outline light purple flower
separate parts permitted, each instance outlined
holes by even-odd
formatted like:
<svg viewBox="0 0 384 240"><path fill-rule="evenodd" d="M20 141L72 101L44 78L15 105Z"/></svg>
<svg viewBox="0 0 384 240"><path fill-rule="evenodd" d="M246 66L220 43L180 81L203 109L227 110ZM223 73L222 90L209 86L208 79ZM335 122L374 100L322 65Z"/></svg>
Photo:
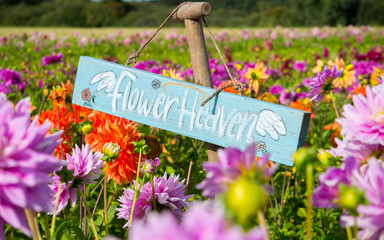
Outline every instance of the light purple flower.
<svg viewBox="0 0 384 240"><path fill-rule="evenodd" d="M86 144L81 149L77 146L73 149L72 155L67 154L67 169L73 171L73 178L66 183L63 182L59 195L59 203L56 212L56 216L67 206L68 202L68 198L71 198L72 207L74 207L76 203L77 199L76 192L79 187L82 188L82 184L90 184L94 183L94 179L98 179L102 171L103 161L99 159L103 156L100 152L94 153L91 150L88 144ZM61 179L59 176L55 174L55 181L49 186L53 192L51 198L51 202L55 204ZM49 213L53 214L53 210Z"/></svg>
<svg viewBox="0 0 384 240"><path fill-rule="evenodd" d="M245 151L235 148L220 149L218 152L218 163L207 162L203 163L203 167L207 172L206 179L197 186L199 189L203 190L203 196L211 197L226 191L231 183L237 179L244 171L256 171L258 177L263 180L269 178L274 172L278 166L278 164L274 164L272 168L268 169L266 166L268 159L268 154L266 154L257 161L255 160L256 146L254 143L248 146Z"/></svg>
<svg viewBox="0 0 384 240"><path fill-rule="evenodd" d="M359 239L384 239L384 193L383 189L384 181L384 168L382 164L380 164L376 158L373 157L368 160L368 165L364 174L362 175L356 175L357 181L357 186L365 192L365 198L369 201L369 205L360 204L357 208L357 225L360 230L358 234ZM340 218L343 225L350 227L354 226L354 217L346 214Z"/></svg>
<svg viewBox="0 0 384 240"><path fill-rule="evenodd" d="M220 240L260 240L264 239L262 230L256 227L245 233L238 226L229 226L222 209L210 203L196 203L190 207L183 217L183 222L179 224L174 216L168 212L162 213L163 214L153 213L148 217L146 222L140 222L134 223L130 232L129 239L134 240L150 239L167 240Z"/></svg>
<svg viewBox="0 0 384 240"><path fill-rule="evenodd" d="M343 134L347 140L353 139L362 140L367 144L379 144L384 146L384 84L380 84L371 88L372 87L367 86L366 91L366 98L363 94L353 96L353 101L354 105L349 104L344 106L343 118L337 120L341 124L342 128L341 134Z"/></svg>
<svg viewBox="0 0 384 240"><path fill-rule="evenodd" d="M340 190L339 185L343 184L347 186L350 186L354 184L353 178L355 174L359 172L360 164L354 157L347 157L340 168L332 167L327 168L327 172L320 175L319 180L320 185L314 190L313 199L313 205L318 207L329 208L336 208L340 206L336 202L340 197Z"/></svg>
<svg viewBox="0 0 384 240"><path fill-rule="evenodd" d="M99 159L102 157L102 153L99 152L93 153L90 148L89 144L85 144L81 150L77 145L73 150L72 155L68 154L66 157L68 162L67 166L68 170L74 170L73 175L74 179L78 181L80 180L81 184L91 184L95 182L93 180L98 178L102 172L103 161Z"/></svg>
<svg viewBox="0 0 384 240"><path fill-rule="evenodd" d="M184 180L179 183L179 176L170 175L168 178L166 172L163 177L154 177L154 188L156 203L158 205L169 208L176 216L180 218L182 214L182 209L191 205L188 201L193 195L185 195L185 189ZM133 216L135 220L144 220L146 216L152 209L153 200L152 183L149 181L141 187L139 196L135 204ZM124 227L129 226L129 220L134 198L135 193L134 189L126 188L123 195L119 199L121 208L117 208L118 214L118 218L122 218L128 221Z"/></svg>
<svg viewBox="0 0 384 240"><path fill-rule="evenodd" d="M338 65L334 65L332 70L331 70L326 66L325 66L323 71L318 73L314 78L313 76L310 86L311 92L310 90L309 96L312 97L311 100L321 101L322 100L325 93L329 91L333 90L333 83L332 85L333 80L341 76L343 72L342 68L339 72L337 66Z"/></svg>
<svg viewBox="0 0 384 240"><path fill-rule="evenodd" d="M62 210L68 205L69 197L71 200L71 207L75 207L77 201L77 197L76 192L78 190L72 187L73 181L74 180L71 180L67 182L69 183L61 183L61 189L59 194L59 200L56 211L56 215L59 215ZM54 205L56 202L56 198L61 180L59 176L55 174L54 175L54 182L48 186L55 193L51 195L51 203ZM52 215L54 213L54 209L48 213Z"/></svg>
<svg viewBox="0 0 384 240"><path fill-rule="evenodd" d="M45 56L42 58L42 62L41 65L44 66L52 64L55 64L61 62L63 57L62 53L55 54L52 52L50 56Z"/></svg>
<svg viewBox="0 0 384 240"><path fill-rule="evenodd" d="M52 155L54 150L60 142L58 139L61 134L61 131L46 137L51 125L48 121L39 126L36 119L31 124L30 119L30 102L29 98L23 99L18 102L16 106L9 102L5 94L0 93L0 239L4 239L4 222L20 230L27 235L31 237L31 232L28 226L24 210L25 208L39 212L44 211L48 212L53 208L49 200L51 192L48 187L48 183L53 179L48 175L58 169L61 165L60 161Z"/></svg>

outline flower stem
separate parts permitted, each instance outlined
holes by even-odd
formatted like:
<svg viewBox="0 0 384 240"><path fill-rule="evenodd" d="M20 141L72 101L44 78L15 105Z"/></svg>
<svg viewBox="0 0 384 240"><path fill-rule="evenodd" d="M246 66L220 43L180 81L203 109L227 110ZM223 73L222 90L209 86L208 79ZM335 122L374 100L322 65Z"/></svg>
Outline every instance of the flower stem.
<svg viewBox="0 0 384 240"><path fill-rule="evenodd" d="M352 240L353 239L352 235L352 231L350 227L348 227L346 228L348 239L348 240Z"/></svg>
<svg viewBox="0 0 384 240"><path fill-rule="evenodd" d="M58 205L61 192L62 184L62 182L60 182L57 193L56 197L54 210L51 224L51 234L49 234L53 237L54 235L56 219L56 214Z"/></svg>
<svg viewBox="0 0 384 240"><path fill-rule="evenodd" d="M98 240L99 240L99 238L93 218L90 211L84 196L80 188L78 189L80 194L80 195L83 200L84 206L85 207L90 219L91 223L91 225L95 239Z"/></svg>
<svg viewBox="0 0 384 240"><path fill-rule="evenodd" d="M33 239L36 240L36 239L38 240L42 239L40 233L39 229L34 219L34 213L29 209L25 209L25 213L27 218L28 224L31 230L33 235Z"/></svg>
<svg viewBox="0 0 384 240"><path fill-rule="evenodd" d="M269 240L268 228L264 217L264 214L259 210L257 214L257 215L259 222L260 225L262 229L263 235L264 233L264 238L265 240Z"/></svg>
<svg viewBox="0 0 384 240"><path fill-rule="evenodd" d="M129 223L129 227L131 227L132 223L133 214L135 206L135 205L137 198L137 191L138 193L137 186L139 177L140 169L142 154L142 148L140 148L139 156L139 160L137 170L136 180L135 185L135 192L133 204L131 210Z"/></svg>
<svg viewBox="0 0 384 240"><path fill-rule="evenodd" d="M358 217L354 216L354 227L353 228L355 239L358 240L358 231L357 222L357 218Z"/></svg>
<svg viewBox="0 0 384 240"><path fill-rule="evenodd" d="M107 185L108 177L107 179L109 163L107 160L106 165L105 171L104 186L104 208L105 224L106 235L110 234L109 233L108 226L108 216L107 199Z"/></svg>
<svg viewBox="0 0 384 240"><path fill-rule="evenodd" d="M330 91L330 95L332 100L336 115L337 118L339 119L340 118L337 108L335 101L335 99L332 91Z"/></svg>
<svg viewBox="0 0 384 240"><path fill-rule="evenodd" d="M57 112L58 122L58 126L59 130L61 129L60 122L60 118L59 105L57 105ZM63 148L63 144L61 140L60 144L61 154L61 161L64 157Z"/></svg>
<svg viewBox="0 0 384 240"><path fill-rule="evenodd" d="M312 164L308 164L306 168L306 175L307 199L307 213L306 220L307 224L306 229L306 238L307 240L311 240L312 238L313 215L312 201L313 185L313 166Z"/></svg>
<svg viewBox="0 0 384 240"><path fill-rule="evenodd" d="M155 196L154 181L154 175L152 175L152 181L151 179L152 184L152 188L153 202L153 208L156 212L157 207L156 209L156 200Z"/></svg>
<svg viewBox="0 0 384 240"><path fill-rule="evenodd" d="M49 240L50 240L49 224L48 218L48 214L46 213L45 213L45 224L46 228L45 226L46 230L46 239Z"/></svg>

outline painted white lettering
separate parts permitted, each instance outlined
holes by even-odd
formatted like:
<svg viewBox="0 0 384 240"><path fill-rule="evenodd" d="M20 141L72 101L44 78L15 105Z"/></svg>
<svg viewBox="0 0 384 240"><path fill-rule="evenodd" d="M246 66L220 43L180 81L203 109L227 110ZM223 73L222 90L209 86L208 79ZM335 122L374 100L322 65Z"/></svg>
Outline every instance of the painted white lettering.
<svg viewBox="0 0 384 240"><path fill-rule="evenodd" d="M132 86L132 80L128 81L128 82L124 92L124 96L123 100L122 109L124 112L127 108L127 106L131 90Z"/></svg>
<svg viewBox="0 0 384 240"><path fill-rule="evenodd" d="M243 141L243 136L245 131L249 124L252 120L252 119L256 120L257 118L257 114L255 113L250 114L248 111L244 114L244 117L239 128L238 133L236 139L236 140L241 141Z"/></svg>
<svg viewBox="0 0 384 240"><path fill-rule="evenodd" d="M198 94L196 91L196 95L194 103L193 108L189 110L186 107L188 100L189 93L189 89L188 88L185 92L183 100L181 106L180 115L179 119L178 128L181 128L183 124L185 115L190 115L190 123L189 130L192 131L193 129L196 116L196 110L198 98Z"/></svg>
<svg viewBox="0 0 384 240"><path fill-rule="evenodd" d="M204 107L201 107L198 111L196 116L196 120L195 125L197 129L202 129L204 126L204 122L200 122L200 120L203 114L204 116L206 115L210 112L209 111L210 106L208 102Z"/></svg>
<svg viewBox="0 0 384 240"><path fill-rule="evenodd" d="M166 122L167 120L168 115L171 108L174 103L178 103L180 102L180 98L177 96L173 97L170 95L171 96L167 96L167 97L164 109L163 121Z"/></svg>
<svg viewBox="0 0 384 240"><path fill-rule="evenodd" d="M208 131L214 132L217 131L218 124L220 116L221 110L223 107L224 106L217 105L216 108L216 112L217 113L208 115L204 122L204 129ZM210 123L211 121L211 125Z"/></svg>
<svg viewBox="0 0 384 240"><path fill-rule="evenodd" d="M258 117L255 117L252 123L252 124L249 129L247 134L246 141L248 143L254 142L254 140L252 136L255 129L257 123Z"/></svg>
<svg viewBox="0 0 384 240"><path fill-rule="evenodd" d="M138 105L138 113L141 114L139 115L144 114L144 116L148 116L150 113L153 107L157 94L156 92L154 96L151 104L149 104L149 98L146 98L143 103L145 92L146 91L142 90Z"/></svg>
<svg viewBox="0 0 384 240"><path fill-rule="evenodd" d="M236 124L240 124L242 122L244 114L241 112L239 111L235 113L233 117L230 121L228 125L228 127L226 133L226 137L230 139L231 139L235 138L236 134L237 133L233 133L234 128Z"/></svg>
<svg viewBox="0 0 384 240"><path fill-rule="evenodd" d="M220 137L224 137L227 127L232 118L236 112L237 111L234 107L232 110L227 119L226 118L225 110L225 106L222 106L222 109L220 117L219 125L219 129L218 136Z"/></svg>
<svg viewBox="0 0 384 240"><path fill-rule="evenodd" d="M129 99L128 106L128 110L131 112L135 111L136 108L138 104L140 93L140 91L137 87L133 92Z"/></svg>
<svg viewBox="0 0 384 240"><path fill-rule="evenodd" d="M159 112L159 107L165 103L166 97L165 93L160 93L157 97L153 107L153 116L156 120L160 120L162 118L163 114L162 112Z"/></svg>

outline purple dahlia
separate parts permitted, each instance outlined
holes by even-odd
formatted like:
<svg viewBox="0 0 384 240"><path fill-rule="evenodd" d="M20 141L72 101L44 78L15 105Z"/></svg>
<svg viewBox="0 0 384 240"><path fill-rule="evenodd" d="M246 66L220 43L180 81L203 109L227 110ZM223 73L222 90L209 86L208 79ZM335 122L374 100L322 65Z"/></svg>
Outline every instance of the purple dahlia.
<svg viewBox="0 0 384 240"><path fill-rule="evenodd" d="M245 151L235 148L220 149L218 152L218 163L204 162L203 167L207 172L206 179L197 186L199 189L203 190L203 196L211 197L221 193L227 190L230 184L245 172L255 172L258 178L262 180L268 179L272 175L279 165L275 164L272 168L267 168L268 154L266 154L257 161L255 160L256 146L255 144L250 144Z"/></svg>
<svg viewBox="0 0 384 240"><path fill-rule="evenodd" d="M31 236L24 210L29 209L38 212L44 211L48 212L52 210L53 206L49 201L51 192L47 184L53 179L48 175L58 169L61 165L60 161L52 155L55 149L60 142L58 139L62 131L46 136L50 129L50 123L46 122L39 127L37 119L31 123L30 108L30 102L29 98L23 99L18 102L16 106L9 102L5 94L0 93L0 239L4 239L4 222L20 230L27 235Z"/></svg>
<svg viewBox="0 0 384 240"><path fill-rule="evenodd" d="M310 91L309 96L312 97L311 100L321 101L323 98L325 93L329 91L333 90L333 83L332 85L333 80L341 76L343 72L342 68L339 72L337 66L338 65L334 65L331 71L327 66L325 66L323 71L318 73L315 77L313 77L310 83Z"/></svg>

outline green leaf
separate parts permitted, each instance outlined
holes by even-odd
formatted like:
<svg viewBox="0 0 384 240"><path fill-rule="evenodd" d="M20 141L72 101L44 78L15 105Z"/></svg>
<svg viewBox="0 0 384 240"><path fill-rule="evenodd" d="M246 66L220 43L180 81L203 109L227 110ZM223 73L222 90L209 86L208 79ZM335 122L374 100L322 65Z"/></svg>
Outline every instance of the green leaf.
<svg viewBox="0 0 384 240"><path fill-rule="evenodd" d="M69 221L65 221L59 226L54 234L53 240L81 240L85 239L84 234L80 228L74 225L72 225L72 221L68 220Z"/></svg>

